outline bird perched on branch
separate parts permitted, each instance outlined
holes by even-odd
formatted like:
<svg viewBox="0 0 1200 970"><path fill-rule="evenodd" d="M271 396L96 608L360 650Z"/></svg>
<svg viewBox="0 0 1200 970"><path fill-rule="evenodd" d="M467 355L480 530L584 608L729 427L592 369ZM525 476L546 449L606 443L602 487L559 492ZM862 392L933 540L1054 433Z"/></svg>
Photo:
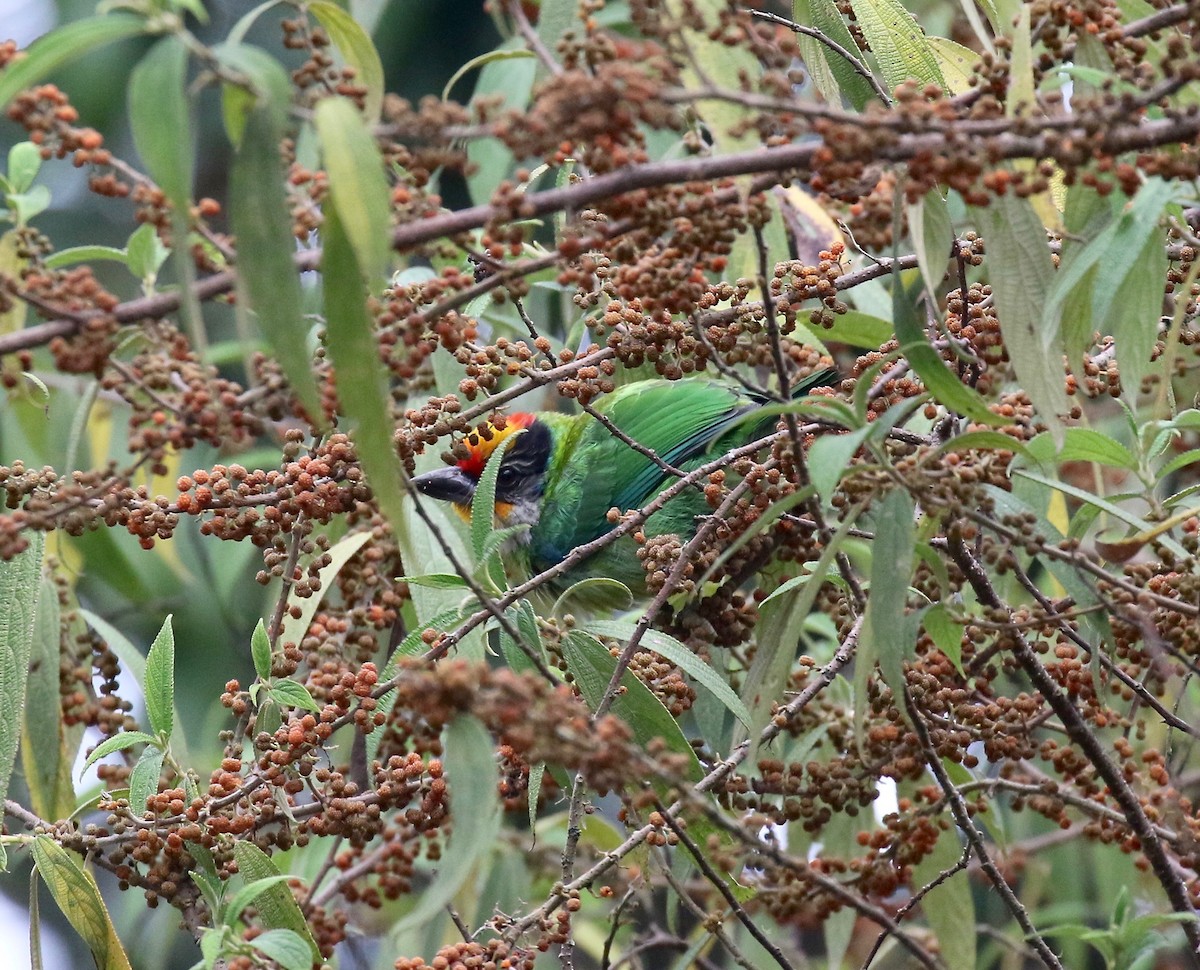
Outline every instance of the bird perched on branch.
<svg viewBox="0 0 1200 970"><path fill-rule="evenodd" d="M622 386L596 403L593 414L519 413L507 415L502 429L490 426L466 439L466 454L454 465L418 475L412 482L423 495L452 503L464 518L470 518L473 497L489 458L498 447L508 447L499 467L495 490L495 522L501 527L528 525L511 543L517 572L531 576L543 571L616 527L608 512L643 508L678 479L663 466L687 473L767 434L778 418L774 413L748 418L770 400L717 381L692 378L678 381L650 380ZM632 537L622 537L585 557L552 582L560 590L582 579L601 577L617 580L636 594L645 593L645 575ZM700 489L688 488L651 515L640 529L648 537L677 533L685 543L696 534L699 518L712 512ZM793 399L838 381L837 370L825 369L809 376L792 387Z"/></svg>

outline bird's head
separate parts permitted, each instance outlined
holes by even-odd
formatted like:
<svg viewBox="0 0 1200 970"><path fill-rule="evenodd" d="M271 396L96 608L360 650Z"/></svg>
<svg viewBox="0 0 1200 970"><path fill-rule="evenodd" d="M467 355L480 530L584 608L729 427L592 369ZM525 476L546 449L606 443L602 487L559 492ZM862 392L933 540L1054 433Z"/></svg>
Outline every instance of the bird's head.
<svg viewBox="0 0 1200 970"><path fill-rule="evenodd" d="M534 414L519 413L506 416L503 429L488 425L464 439L466 454L453 465L422 474L413 479L413 483L423 495L452 503L459 514L469 520L475 492L489 458L497 448L507 447L497 477L495 492L495 517L503 527L535 523L538 519L547 466L551 454L552 442L549 427Z"/></svg>

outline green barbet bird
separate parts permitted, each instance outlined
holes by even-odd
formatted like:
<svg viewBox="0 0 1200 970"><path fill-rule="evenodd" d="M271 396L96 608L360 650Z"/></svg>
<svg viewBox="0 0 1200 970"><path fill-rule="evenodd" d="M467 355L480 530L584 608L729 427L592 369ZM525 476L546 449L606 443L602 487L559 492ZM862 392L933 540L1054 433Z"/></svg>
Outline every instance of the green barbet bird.
<svg viewBox="0 0 1200 970"><path fill-rule="evenodd" d="M467 438L468 455L454 465L416 476L413 483L423 495L453 503L463 518L470 518L472 499L489 456L520 428L523 432L510 443L500 465L495 490L495 519L498 526L529 525L513 542L507 557L510 571L527 578L561 562L571 551L616 528L608 517L609 509L630 510L644 507L677 479L646 455L629 446L592 415L546 412L507 414L504 429ZM774 414L742 420L769 400L716 381L694 378L676 381L648 380L623 386L600 400L593 408L634 441L672 467L687 472L766 435L778 419ZM645 576L633 538L625 536L586 557L551 583L558 591L584 579L602 577L618 580L639 596L645 592ZM641 530L648 537L675 533L685 542L696 534L699 518L713 513L701 491L689 488L648 518ZM791 389L794 398L838 381L838 371L828 368L810 375Z"/></svg>

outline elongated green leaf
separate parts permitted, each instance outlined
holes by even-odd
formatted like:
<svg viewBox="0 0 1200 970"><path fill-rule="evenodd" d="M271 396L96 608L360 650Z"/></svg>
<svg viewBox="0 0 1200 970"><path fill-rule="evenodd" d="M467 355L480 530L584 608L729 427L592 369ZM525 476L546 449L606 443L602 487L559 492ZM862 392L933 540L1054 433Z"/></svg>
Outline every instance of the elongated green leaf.
<svg viewBox="0 0 1200 970"><path fill-rule="evenodd" d="M824 503L828 505L835 489L851 460L871 432L870 425L841 435L826 434L816 439L811 446L809 462L811 481Z"/></svg>
<svg viewBox="0 0 1200 970"><path fill-rule="evenodd" d="M649 688L630 671L626 670L620 683L624 691L612 702L611 711L629 724L639 745L644 748L657 738L661 739L672 752L688 756L690 765L688 776L691 781L699 780L704 774L694 750L688 742L679 725ZM568 667L586 701L594 709L598 706L616 669L616 660L602 643L589 634L572 629L563 639L563 649Z"/></svg>
<svg viewBox="0 0 1200 970"><path fill-rule="evenodd" d="M889 321L860 311L852 310L844 314L835 315L830 329L821 331L827 340L837 341L861 348L876 349L894 336L893 324Z"/></svg>
<svg viewBox="0 0 1200 970"><path fill-rule="evenodd" d="M225 43L214 46L213 53L222 65L243 79L243 83L224 82L222 86L222 116L228 137L235 147L240 146L246 121L250 113L258 108L268 108L272 114L270 121L276 130L282 132L287 122L288 109L292 94L290 79L284 66L264 50L235 40L232 35Z"/></svg>
<svg viewBox="0 0 1200 970"><path fill-rule="evenodd" d="M1064 493L1085 503L1096 507L1117 519L1133 526L1140 531L1151 532L1155 526L1139 516L1101 497L1069 484L1049 478L1025 469L1016 469L1013 474ZM1168 536L1162 536L1158 540L1177 557L1182 560L1187 558L1187 554L1179 543Z"/></svg>
<svg viewBox="0 0 1200 970"><path fill-rule="evenodd" d="M186 219L192 184L194 146L190 121L190 105L186 91L188 52L179 36L168 35L156 43L136 66L130 77L129 98L130 123L135 145L150 175L158 184L174 207Z"/></svg>
<svg viewBox="0 0 1200 970"><path fill-rule="evenodd" d="M241 141L233 163L230 181L230 204L233 226L239 242L238 283L241 299L255 311L263 332L310 421L320 429L326 422L306 337L309 327L303 315L299 280L293 260L295 243L285 189L285 171L278 149L284 132L285 106L264 99L250 108L247 114L227 123L237 125ZM276 83L268 78L283 69L272 61L274 68L265 70L264 90L269 92Z"/></svg>
<svg viewBox="0 0 1200 970"><path fill-rule="evenodd" d="M357 532L343 537L328 550L329 563L317 573L323 595L296 599L292 605L299 606L299 616L293 617L290 610L285 615L279 640L280 644L288 642L297 643L305 636L314 615L324 600L324 596L331 588L334 580L348 561L363 547L370 538L370 532Z"/></svg>
<svg viewBox="0 0 1200 970"><path fill-rule="evenodd" d="M536 54L524 48L507 50L500 48L472 58L457 69L443 87L442 100L449 100L454 86L458 81L473 70L484 67L490 63L508 60L536 60Z"/></svg>
<svg viewBox="0 0 1200 970"><path fill-rule="evenodd" d="M28 533L28 544L25 550L8 560L0 560L0 708L7 714L0 718L0 804L7 793L21 732L22 714L26 699L28 675L34 635L44 546L44 533Z"/></svg>
<svg viewBox="0 0 1200 970"><path fill-rule="evenodd" d="M544 650L535 612L527 600L522 600L505 610L506 616L514 624L524 643L544 657ZM500 633L501 653L511 669L518 672L536 669L533 662L507 632L502 629Z"/></svg>
<svg viewBox="0 0 1200 970"><path fill-rule="evenodd" d="M333 43L347 64L356 70L358 80L367 90L363 114L364 119L369 123L378 121L384 93L384 70L379 54L366 30L348 13L341 7L327 0L317 0L306 7L321 23L328 33Z"/></svg>
<svg viewBox="0 0 1200 970"><path fill-rule="evenodd" d="M493 740L483 725L474 717L462 714L448 725L444 734L444 763L449 781L454 828L448 849L443 852L434 881L423 889L414 908L393 927L393 933L421 925L450 902L483 858L491 852L500 827L501 813Z"/></svg>
<svg viewBox="0 0 1200 970"><path fill-rule="evenodd" d="M434 589L468 589L468 584L460 575L452 573L435 573L416 576L402 576L397 579L411 586L416 586Z"/></svg>
<svg viewBox="0 0 1200 970"><path fill-rule="evenodd" d="M39 147L31 141L22 141L12 146L8 151L7 169L0 184L8 186L5 191L9 194L28 192L42 166L42 161Z"/></svg>
<svg viewBox="0 0 1200 970"><path fill-rule="evenodd" d="M872 551L870 591L856 661L854 680L855 711L866 711L866 683L877 662L885 682L899 699L904 687L903 663L915 653L917 618L904 612L914 561L915 528L913 499L905 489L895 489L886 496L874 512L876 538ZM861 747L861 728L864 718L856 718L856 736ZM898 700L896 705L904 711L904 704Z"/></svg>
<svg viewBox="0 0 1200 970"><path fill-rule="evenodd" d="M286 883L290 877L284 874L272 876L267 876L241 886L219 911L225 925L232 925L241 915L243 911L269 888ZM204 887L204 880L199 880L198 884ZM206 898L212 894L206 891Z"/></svg>
<svg viewBox="0 0 1200 970"><path fill-rule="evenodd" d="M1113 467L1137 470L1138 460L1128 448L1110 436L1090 429L1080 428L1068 428L1065 433L1061 449L1057 448L1050 433L1042 433L1028 443L1026 453L1038 462L1060 462L1075 461L1092 462Z"/></svg>
<svg viewBox="0 0 1200 970"><path fill-rule="evenodd" d="M253 948L267 956L285 970L309 970L313 961L308 944L300 935L289 929L271 929L254 938L251 942Z"/></svg>
<svg viewBox="0 0 1200 970"><path fill-rule="evenodd" d="M962 869L928 892L922 901L922 908L939 944L940 954L947 967L976 967L976 914L967 869ZM956 827L950 826L946 831L941 832L932 851L914 867L913 886L923 886L932 882L941 874L953 868L961 859L963 852Z"/></svg>
<svg viewBox="0 0 1200 970"><path fill-rule="evenodd" d="M70 815L75 801L71 772L79 732L64 725L60 692L61 614L56 585L50 575L44 575L40 584L32 638L26 701L23 714L21 749L22 765L33 811L41 818L54 820Z"/></svg>
<svg viewBox="0 0 1200 970"><path fill-rule="evenodd" d="M193 175L194 149L191 120L191 106L186 91L188 51L181 37L168 35L156 43L137 65L131 75L128 100L130 123L135 144L150 175L160 186L171 205L171 227L175 268L180 282L181 308L198 351L204 351L203 322L199 302L194 293L195 269L187 241L190 224L190 204Z"/></svg>
<svg viewBox="0 0 1200 970"><path fill-rule="evenodd" d="M980 57L975 51L947 38L936 36L927 36L926 41L946 81L948 94L962 95L971 89L974 68Z"/></svg>
<svg viewBox="0 0 1200 970"><path fill-rule="evenodd" d="M168 615L151 646L146 659L145 688L147 715L152 732L168 738L173 730L174 671L174 652L175 648L172 625L172 616Z"/></svg>
<svg viewBox="0 0 1200 970"><path fill-rule="evenodd" d="M85 770L107 755L144 743L153 745L157 743L157 739L152 735L139 731L126 731L104 740L89 754L83 766Z"/></svg>
<svg viewBox="0 0 1200 970"><path fill-rule="evenodd" d="M876 57L888 87L892 89L906 80L914 79L922 83L934 83L948 91L948 86L923 30L910 13L898 0L851 0L858 24Z"/></svg>
<svg viewBox="0 0 1200 970"><path fill-rule="evenodd" d="M1043 319L1043 311L1052 284L1054 269L1045 231L1030 202L1010 193L995 199L980 214L988 243L988 269L1005 346L1021 386L1029 396L1040 418L1057 438L1062 434L1061 415L1069 410L1065 387L1062 338L1057 322Z"/></svg>
<svg viewBox="0 0 1200 970"><path fill-rule="evenodd" d="M266 681L270 677L271 669L271 645L263 622L261 618L256 625L251 637L251 653L256 673L260 680Z"/></svg>
<svg viewBox="0 0 1200 970"><path fill-rule="evenodd" d="M547 51L553 55L563 34L574 27L577 33L582 26L579 20L579 4L573 0L540 0L536 28L538 36ZM538 79L544 79L548 72L546 66L539 63L538 70Z"/></svg>
<svg viewBox="0 0 1200 970"><path fill-rule="evenodd" d="M804 62L821 94L832 104L839 104L843 95L858 111L877 96L870 84L846 59L818 40L802 34L797 39ZM856 57L859 50L842 15L832 0L793 0L793 19L799 24L815 28Z"/></svg>
<svg viewBox="0 0 1200 970"><path fill-rule="evenodd" d="M86 245L59 250L47 257L45 261L47 268L57 269L83 262L108 261L113 261L127 264L127 255L125 250L109 246L91 245Z"/></svg>
<svg viewBox="0 0 1200 970"><path fill-rule="evenodd" d="M0 74L0 107L5 107L17 93L40 82L58 68L80 59L97 48L143 33L147 24L143 18L122 13L110 13L105 15L88 18L54 29L33 42L21 58L10 63Z"/></svg>
<svg viewBox="0 0 1200 970"><path fill-rule="evenodd" d="M937 189L931 189L918 203L905 205L910 232L928 294L935 299L945 274L954 235L946 200Z"/></svg>
<svg viewBox="0 0 1200 970"><path fill-rule="evenodd" d="M130 775L129 800L131 810L136 816L146 811L147 800L158 792L159 783L165 752L162 748L152 745L144 750Z"/></svg>
<svg viewBox="0 0 1200 970"><path fill-rule="evenodd" d="M351 422L358 457L381 510L394 525L403 521L401 469L392 440L393 425L383 366L379 359L372 318L366 307L367 294L362 269L336 211L330 206L325 212L323 272L327 340L336 369L338 395L344 412Z"/></svg>
<svg viewBox="0 0 1200 970"><path fill-rule="evenodd" d="M326 171L329 178L330 196L337 214L339 229L350 242L361 274L371 286L381 285L386 275L390 250L389 226L390 196L384 176L382 157L362 118L350 102L343 98L328 98L317 104L314 119Z"/></svg>
<svg viewBox="0 0 1200 970"><path fill-rule="evenodd" d="M269 929L287 929L296 933L308 944L312 960L320 962L320 952L297 902L289 888L277 882L258 896L256 905L261 923ZM234 856L240 872L248 884L282 874L274 862L255 843L245 840L239 840L234 843Z"/></svg>
<svg viewBox="0 0 1200 970"><path fill-rule="evenodd" d="M37 870L63 914L88 946L100 970L131 970L131 966L118 937L98 888L92 876L80 866L73 855L48 836L40 835L35 838L30 848Z"/></svg>
<svg viewBox="0 0 1200 970"><path fill-rule="evenodd" d="M655 630L647 630L640 643L647 649L652 650L681 668L702 687L711 693L749 729L751 725L751 715L743 702L718 673L684 645L668 634ZM634 632L636 624L628 620L614 620L606 621L594 620L586 623L586 632L627 641Z"/></svg>
<svg viewBox="0 0 1200 970"><path fill-rule="evenodd" d="M1145 237L1132 263L1121 268L1126 272L1120 288L1112 292L1111 303L1108 294L1112 276L1106 263L1105 272L1097 275L1095 282L1094 307L1107 307L1106 328L1115 338L1123 395L1131 402L1137 398L1143 377L1150 367L1161 320L1168 262L1164 232L1153 222L1147 227Z"/></svg>
<svg viewBox="0 0 1200 970"><path fill-rule="evenodd" d="M320 707L315 701L306 687L295 681L284 679L276 681L271 684L270 693L271 698L281 706L293 707L314 712L320 712Z"/></svg>
<svg viewBox="0 0 1200 970"><path fill-rule="evenodd" d="M936 604L923 614L922 621L925 629L938 649L949 658L958 670L962 672L961 658L963 625L950 617L944 606Z"/></svg>

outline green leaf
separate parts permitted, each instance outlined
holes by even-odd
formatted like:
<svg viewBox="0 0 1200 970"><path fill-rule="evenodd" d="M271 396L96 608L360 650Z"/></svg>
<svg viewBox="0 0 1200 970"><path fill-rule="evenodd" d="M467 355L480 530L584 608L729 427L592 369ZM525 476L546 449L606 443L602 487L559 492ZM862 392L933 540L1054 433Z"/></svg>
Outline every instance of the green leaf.
<svg viewBox="0 0 1200 970"><path fill-rule="evenodd" d="M1027 448L1022 442L999 431L978 430L963 433L950 439L939 446L938 453L957 452L973 450L1000 450L1011 451L1017 454L1027 454Z"/></svg>
<svg viewBox="0 0 1200 970"><path fill-rule="evenodd" d="M939 944L939 953L946 966L956 968L976 968L976 915L968 870L961 869L926 894L922 901L922 909ZM953 825L940 833L932 851L913 867L913 887L922 887L932 882L941 874L953 868L962 859L963 849L959 841L958 830Z"/></svg>
<svg viewBox="0 0 1200 970"><path fill-rule="evenodd" d="M95 245L86 245L62 249L48 256L45 261L47 268L52 269L58 269L81 262L108 261L113 261L128 265L128 257L125 250L109 246Z"/></svg>
<svg viewBox="0 0 1200 970"><path fill-rule="evenodd" d="M291 878L283 874L268 876L246 884L242 885L224 905L219 908L220 923L232 927L240 917L243 911L267 890L273 886L284 884ZM212 894L208 891L206 898Z"/></svg>
<svg viewBox="0 0 1200 970"><path fill-rule="evenodd" d="M443 87L442 100L449 100L454 85L463 77L474 69L484 67L490 63L508 60L536 59L536 55L530 50L523 48L509 50L503 49L496 49L470 59L457 69Z"/></svg>
<svg viewBox="0 0 1200 970"><path fill-rule="evenodd" d="M342 8L327 0L317 0L307 5L308 11L318 19L347 64L355 69L357 82L366 87L366 93L363 116L368 123L374 123L379 119L384 93L384 69L379 55L368 33Z"/></svg>
<svg viewBox="0 0 1200 970"><path fill-rule="evenodd" d="M45 535L40 532L27 532L28 544L25 550L8 560L0 559L0 709L7 713L0 720L0 805L7 794L21 732L22 714L26 700L27 682L35 632Z"/></svg>
<svg viewBox="0 0 1200 970"><path fill-rule="evenodd" d="M924 612L922 620L926 632L940 651L951 660L960 673L964 673L961 660L963 624L952 619L944 606L940 604L936 604Z"/></svg>
<svg viewBox="0 0 1200 970"><path fill-rule="evenodd" d="M751 715L743 702L719 674L684 645L666 633L651 629L645 632L640 642L643 648L652 650L682 669L702 687L712 694L748 728L751 726ZM636 629L636 624L628 620L603 621L595 620L586 623L586 632L602 636L608 636L627 642Z"/></svg>
<svg viewBox="0 0 1200 970"><path fill-rule="evenodd" d="M361 274L372 288L385 281L390 255L390 195L385 178L382 157L362 118L352 104L343 97L323 99L315 108L314 121L329 182L329 191L336 214L338 227L350 243Z"/></svg>
<svg viewBox="0 0 1200 970"><path fill-rule="evenodd" d="M872 553L870 590L855 663L854 686L854 710L866 711L866 683L878 662L884 681L891 688L901 711L905 707L900 700L905 684L903 662L914 655L917 617L906 614L905 607L914 564L915 528L914 520L915 506L911 496L905 489L897 488L887 494L874 511L875 537ZM856 718L856 737L862 747L861 730L865 718Z"/></svg>
<svg viewBox="0 0 1200 970"><path fill-rule="evenodd" d="M575 0L540 0L536 25L537 34L546 50L554 56L559 42L563 34L572 29L578 34L582 25L579 19L580 6ZM538 71L538 79L545 79L549 68L539 62Z"/></svg>
<svg viewBox="0 0 1200 970"><path fill-rule="evenodd" d="M285 970L310 970L312 963L311 951L305 939L291 929L271 929L259 935L250 941L252 947L277 963Z"/></svg>
<svg viewBox="0 0 1200 970"><path fill-rule="evenodd" d="M85 770L102 758L114 752L124 750L142 743L158 746L158 739L152 735L139 731L126 731L108 738L101 742L88 756L83 766Z"/></svg>
<svg viewBox="0 0 1200 970"><path fill-rule="evenodd" d="M1129 449L1110 436L1090 429L1080 428L1067 428L1061 448L1056 449L1053 437L1047 432L1038 435L1029 442L1026 451L1028 456L1039 462L1056 462L1081 461L1137 471L1139 461Z"/></svg>
<svg viewBox="0 0 1200 970"><path fill-rule="evenodd" d="M63 706L60 691L60 661L62 649L61 613L57 587L52 577L46 573L41 580L32 637L26 700L22 719L21 757L31 808L40 818L53 820L68 817L74 808L75 797L71 773L75 755L82 737L82 728L77 726L69 728L63 722Z"/></svg>
<svg viewBox="0 0 1200 970"><path fill-rule="evenodd" d="M271 670L271 656L272 652L270 641L267 635L264 623L260 617L252 634L251 645L252 658L257 676L261 680L266 681L270 678Z"/></svg>
<svg viewBox="0 0 1200 970"><path fill-rule="evenodd" d="M703 776L703 770L695 753L678 724L659 699L631 670L625 670L620 683L625 693L617 693L610 710L629 725L639 746L646 749L654 739L661 739L671 751L689 757L688 780L697 781ZM598 707L616 669L617 661L600 641L580 630L570 630L562 640L563 653L569 670L587 703L594 710Z"/></svg>
<svg viewBox="0 0 1200 970"><path fill-rule="evenodd" d="M128 97L130 125L136 147L151 177L156 181L171 205L171 228L175 269L180 282L181 308L198 351L203 351L203 318L194 289L195 267L187 241L190 223L190 204L193 175L194 147L191 126L191 107L186 90L188 50L180 36L168 35L156 43L142 59L131 74ZM142 273L142 279L150 279L152 274Z"/></svg>
<svg viewBox="0 0 1200 970"><path fill-rule="evenodd" d="M381 511L397 531L403 529L402 470L392 441L393 421L384 367L379 358L373 319L366 306L367 295L363 271L349 237L343 230L338 209L330 205L326 210L323 231L324 248L322 269L328 344L336 370L338 396L345 414L352 425L356 452ZM353 122L361 128L356 115Z"/></svg>
<svg viewBox="0 0 1200 970"><path fill-rule="evenodd" d="M410 585L434 589L469 589L468 583L459 574L449 573L435 573L416 576L406 576L398 577L397 581Z"/></svg>
<svg viewBox="0 0 1200 970"><path fill-rule="evenodd" d="M444 733L444 751L443 760L450 786L451 809L455 822L448 846L442 853L436 876L419 894L416 905L391 928L395 934L423 925L453 899L485 856L492 851L500 829L501 813L493 739L484 726L471 715L461 715L449 724Z"/></svg>
<svg viewBox="0 0 1200 970"><path fill-rule="evenodd" d="M515 627L525 645L544 657L544 650L538 626L536 614L527 600L522 600L505 610L505 615ZM507 632L502 629L500 633L500 641L501 653L511 669L518 672L536 669L533 662Z"/></svg>
<svg viewBox="0 0 1200 970"><path fill-rule="evenodd" d="M238 285L240 301L255 311L260 325L308 419L320 429L326 420L306 338L309 326L305 320L299 279L293 259L295 244L285 186L285 170L279 150L284 131L286 100L281 105L268 95L278 84L277 72L286 84L284 69L268 58L271 67L265 68L264 99L251 104L246 113L225 121L238 129L240 144L233 161L230 182L231 221L238 240ZM222 48L222 60L229 58L231 48Z"/></svg>
<svg viewBox="0 0 1200 970"><path fill-rule="evenodd" d="M313 617L344 565L372 538L369 530L345 535L328 550L329 562L319 570L317 577L322 591L322 595L299 598L289 605L299 607L299 616L293 616L290 610L285 614L279 639L280 644L290 642L297 644L307 633Z"/></svg>
<svg viewBox="0 0 1200 970"><path fill-rule="evenodd" d="M620 612L630 609L634 598L631 590L624 583L608 577L597 576L586 578L574 583L557 598L551 611L551 615L560 618L566 616L573 607L586 611L609 611Z"/></svg>
<svg viewBox="0 0 1200 970"><path fill-rule="evenodd" d="M165 752L162 748L156 745L151 745L144 750L130 775L129 792L130 809L137 816L146 811L147 802L150 797L157 794Z"/></svg>
<svg viewBox="0 0 1200 970"><path fill-rule="evenodd" d="M297 708L319 713L321 709L305 686L295 681L283 679L272 682L270 686L270 695L280 706Z"/></svg>
<svg viewBox="0 0 1200 970"><path fill-rule="evenodd" d="M162 244L153 226L144 224L131 234L124 252L124 260L131 274L142 281L148 281L152 284L170 252Z"/></svg>
<svg viewBox="0 0 1200 970"><path fill-rule="evenodd" d="M993 200L987 208L979 211L988 244L987 264L1004 343L1020 384L1030 397L1038 416L1056 437L1062 436L1061 416L1070 409L1065 390L1065 377L1062 358L1064 350L1057 322L1044 319L1043 312L1053 280L1053 264L1044 229L1030 202L1009 193Z"/></svg>
<svg viewBox="0 0 1200 970"><path fill-rule="evenodd" d="M894 336L894 328L890 321L860 311L853 310L835 316L831 327L822 331L828 340L837 341L856 347L871 349L877 349Z"/></svg>
<svg viewBox="0 0 1200 970"><path fill-rule="evenodd" d="M970 90L974 69L980 58L976 52L950 39L938 36L926 36L926 41L946 81L947 92L954 95L961 95Z"/></svg>
<svg viewBox="0 0 1200 970"><path fill-rule="evenodd" d="M805 64L821 94L833 105L839 104L843 96L860 112L869 101L878 98L869 82L845 59L815 38L800 34L796 38ZM817 29L856 57L859 50L842 15L833 0L793 0L792 10L794 22Z"/></svg>
<svg viewBox="0 0 1200 970"><path fill-rule="evenodd" d="M188 51L180 37L170 34L157 42L134 68L129 81L129 119L134 142L148 173L157 183L182 219L186 220L192 185L194 148L190 121L191 109L186 90ZM176 248L187 248L177 239Z"/></svg>
<svg viewBox="0 0 1200 970"><path fill-rule="evenodd" d="M61 911L91 950L98 970L132 970L93 877L77 863L74 856L48 836L39 834L30 845L35 866Z"/></svg>
<svg viewBox="0 0 1200 970"><path fill-rule="evenodd" d="M7 183L6 194L28 192L42 165L40 150L33 142L23 141L12 146L8 152L7 169L4 179L0 184Z"/></svg>
<svg viewBox="0 0 1200 970"><path fill-rule="evenodd" d="M1101 497L1074 486L1041 475L1025 469L1016 469L1012 474L1062 492L1090 505L1097 507L1111 516L1132 526L1141 532L1155 532L1155 526L1144 519ZM1185 549L1175 540L1166 535L1158 537L1160 542L1181 560L1186 560L1188 556Z"/></svg>
<svg viewBox="0 0 1200 970"><path fill-rule="evenodd" d="M920 268L928 294L935 300L945 274L954 234L946 200L937 189L931 189L918 203L905 205L911 235Z"/></svg>
<svg viewBox="0 0 1200 970"><path fill-rule="evenodd" d="M146 658L145 681L145 695L148 719L152 732L163 737L170 737L173 729L174 671L174 653L175 647L171 622L172 616L168 615L153 642Z"/></svg>
<svg viewBox="0 0 1200 970"><path fill-rule="evenodd" d="M923 30L908 10L897 0L850 0L857 22L874 54L889 88L893 89L905 80L914 79L922 83L935 83L945 90L949 88Z"/></svg>
<svg viewBox="0 0 1200 970"><path fill-rule="evenodd" d="M312 936L304 916L291 891L285 885L275 884L266 889L259 897L256 905L261 923L269 929L290 929L308 944L312 962L321 962L320 950ZM234 856L240 872L248 884L282 874L275 863L255 843L238 839L233 846Z"/></svg>
<svg viewBox="0 0 1200 970"><path fill-rule="evenodd" d="M1148 370L1158 337L1168 265L1164 234L1156 224L1151 224L1134 262L1126 268L1125 278L1119 290L1115 291L1111 303L1105 303L1106 285L1111 279L1108 265L1105 272L1097 275L1094 306L1108 306L1107 329L1114 336L1123 395L1130 401L1137 400L1143 376Z"/></svg>
<svg viewBox="0 0 1200 970"><path fill-rule="evenodd" d="M824 503L828 506L840 479L848 468L853 457L871 433L871 426L866 426L844 434L823 434L811 444L808 463L811 481Z"/></svg>
<svg viewBox="0 0 1200 970"><path fill-rule="evenodd" d="M143 18L122 13L112 13L77 21L54 29L35 40L26 51L23 57L8 64L0 74L0 108L6 107L17 93L40 82L60 67L82 58L95 49L145 32L147 25Z"/></svg>
<svg viewBox="0 0 1200 970"><path fill-rule="evenodd" d="M259 108L269 109L272 116L267 124L282 134L288 120L287 116L292 94L289 74L281 63L262 49L236 41L232 34L226 42L213 47L212 52L221 65L245 79L243 83L224 82L222 86L222 117L230 142L236 147L240 146L248 115Z"/></svg>

